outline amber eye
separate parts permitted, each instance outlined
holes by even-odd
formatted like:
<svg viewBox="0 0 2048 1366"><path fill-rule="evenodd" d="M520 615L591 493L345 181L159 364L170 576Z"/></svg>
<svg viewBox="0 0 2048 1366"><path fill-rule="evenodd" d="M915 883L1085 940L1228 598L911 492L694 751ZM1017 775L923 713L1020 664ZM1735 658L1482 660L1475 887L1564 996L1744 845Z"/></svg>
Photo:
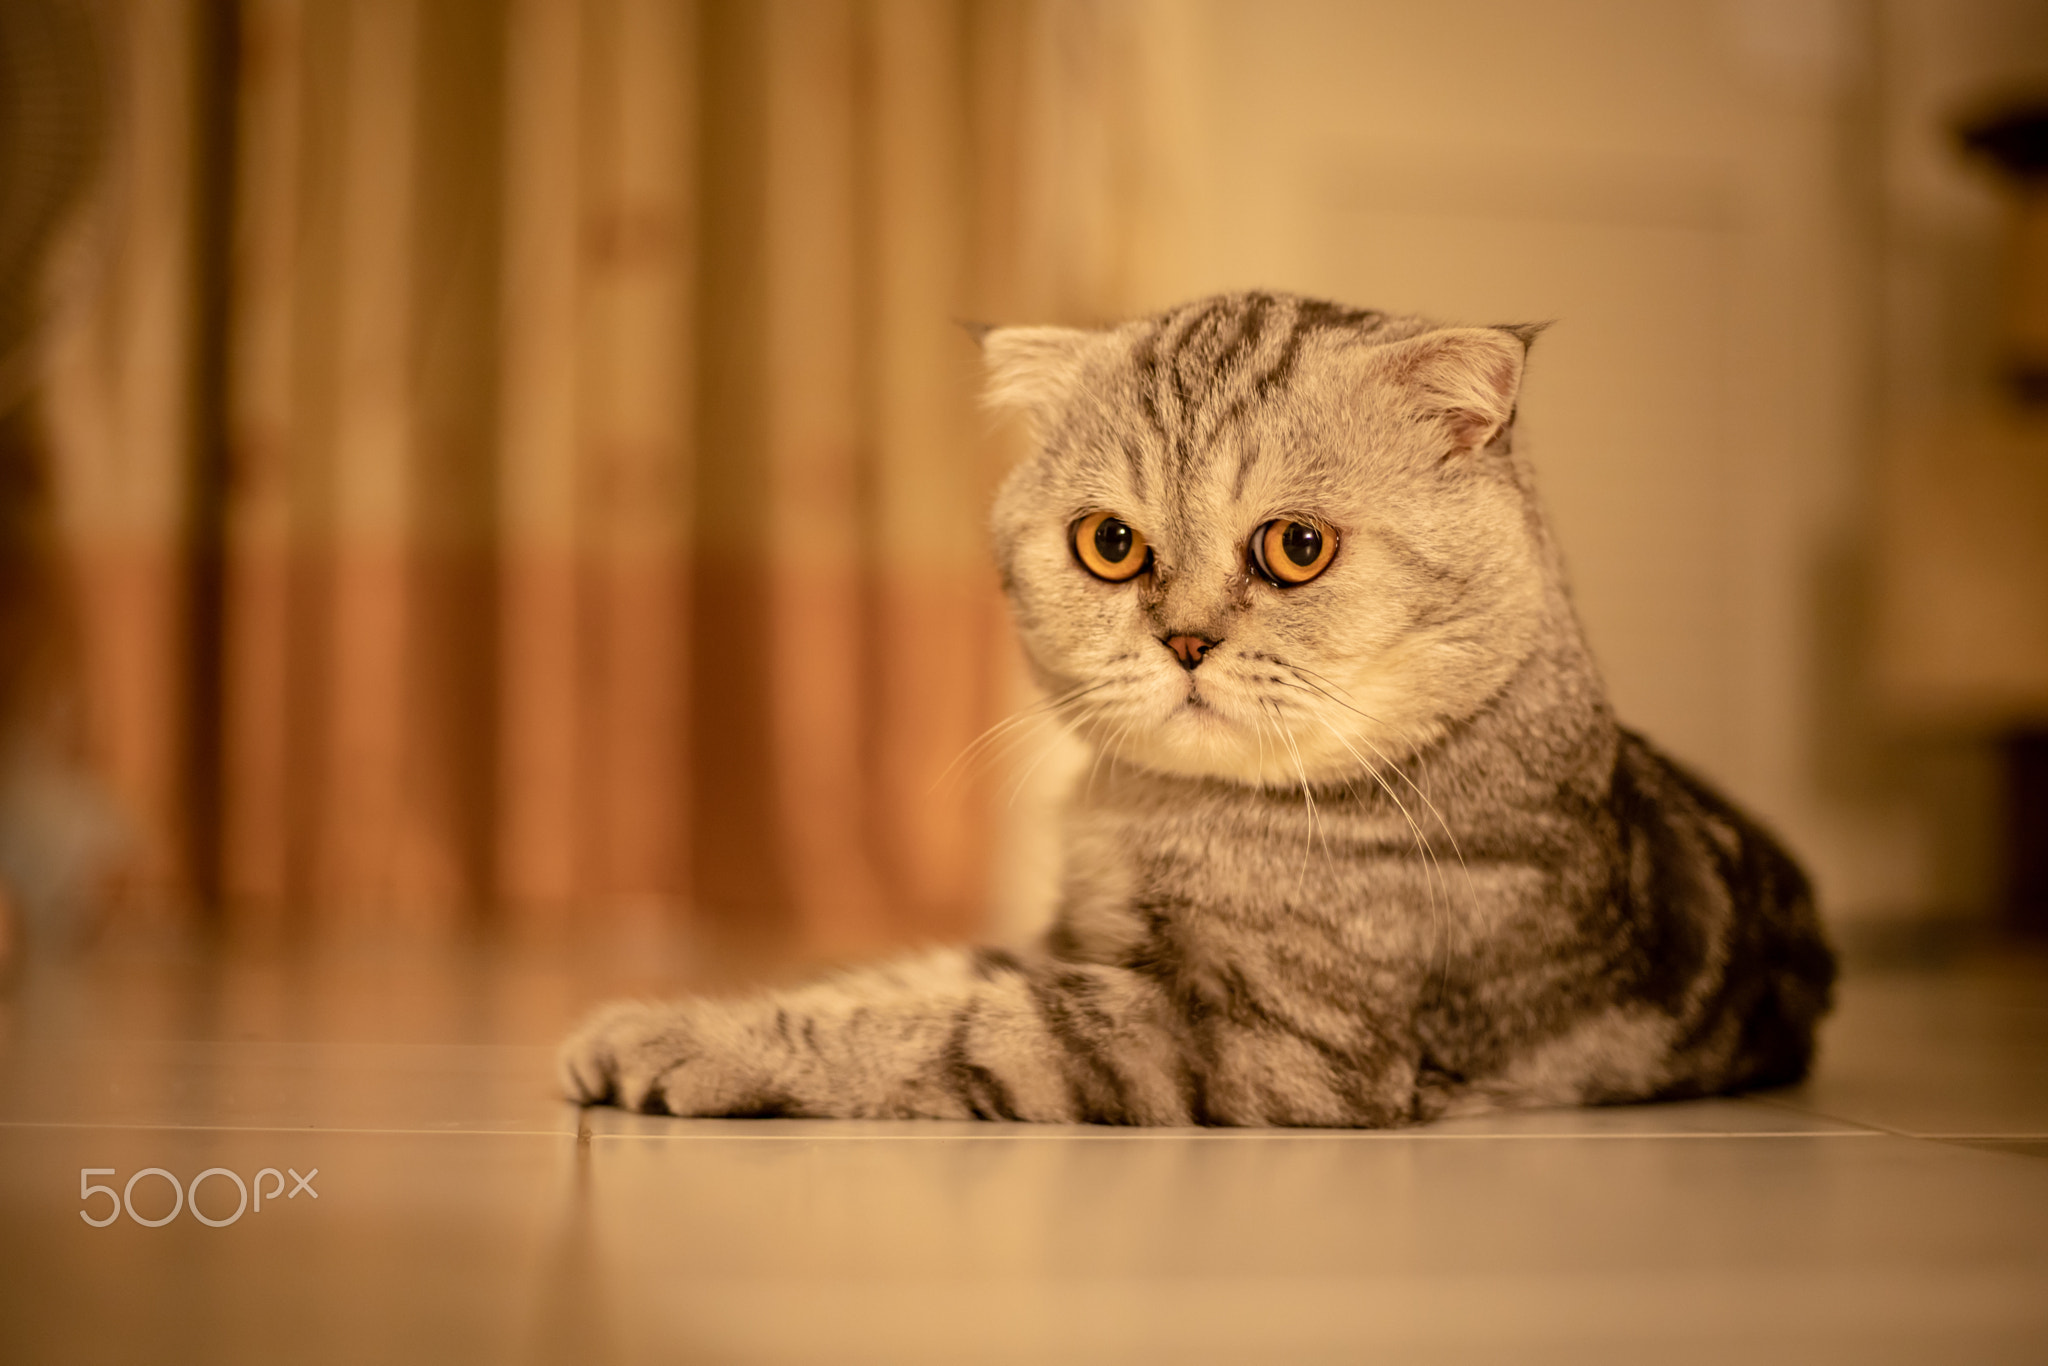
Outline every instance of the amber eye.
<svg viewBox="0 0 2048 1366"><path fill-rule="evenodd" d="M1252 535L1250 553L1255 565L1264 577L1278 586L1296 586L1314 579L1326 569L1334 555L1337 539L1334 533L1304 521L1283 518L1267 522Z"/></svg>
<svg viewBox="0 0 2048 1366"><path fill-rule="evenodd" d="M1074 525L1072 542L1075 556L1092 575L1110 582L1122 582L1134 578L1147 567L1150 558L1146 540L1135 528L1107 512L1094 512Z"/></svg>

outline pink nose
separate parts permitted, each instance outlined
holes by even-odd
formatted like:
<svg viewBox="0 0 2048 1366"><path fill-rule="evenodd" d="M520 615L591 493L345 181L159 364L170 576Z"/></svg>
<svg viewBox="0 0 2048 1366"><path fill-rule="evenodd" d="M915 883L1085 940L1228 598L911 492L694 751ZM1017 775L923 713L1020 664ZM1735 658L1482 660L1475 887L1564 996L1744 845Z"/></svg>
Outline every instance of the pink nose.
<svg viewBox="0 0 2048 1366"><path fill-rule="evenodd" d="M1184 669L1193 670L1201 663L1206 654L1220 642L1197 635L1187 634L1175 634L1163 638L1163 642L1176 656Z"/></svg>

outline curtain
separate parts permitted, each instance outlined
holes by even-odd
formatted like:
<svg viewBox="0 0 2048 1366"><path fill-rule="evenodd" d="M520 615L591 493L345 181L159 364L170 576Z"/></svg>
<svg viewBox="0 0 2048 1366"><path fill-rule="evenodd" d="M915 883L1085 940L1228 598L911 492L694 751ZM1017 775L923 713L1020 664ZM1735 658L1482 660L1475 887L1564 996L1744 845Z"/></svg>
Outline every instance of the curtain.
<svg viewBox="0 0 2048 1366"><path fill-rule="evenodd" d="M984 913L997 769L947 767L1016 697L1014 661L984 542L985 506L1003 455L973 403L979 358L960 320L1096 320L1128 304L1131 241L1108 230L1129 190L1139 8L988 0L766 0L761 4L620 0L166 0L109 9L101 29L115 96L103 189L50 272L64 314L48 345L47 408L92 758L128 832L118 919L210 926L243 938L496 925L531 934L688 923L833 953L970 932Z"/></svg>

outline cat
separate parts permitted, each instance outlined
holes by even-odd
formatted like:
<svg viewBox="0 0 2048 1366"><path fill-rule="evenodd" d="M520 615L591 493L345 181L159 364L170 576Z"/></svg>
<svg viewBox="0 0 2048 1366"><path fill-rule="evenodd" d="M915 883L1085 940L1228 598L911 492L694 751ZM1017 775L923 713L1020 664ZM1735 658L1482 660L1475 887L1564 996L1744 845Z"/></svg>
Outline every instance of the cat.
<svg viewBox="0 0 2048 1366"><path fill-rule="evenodd" d="M940 1118L1167 1125L1384 1127L1485 1110L1694 1097L1794 1082L1807 1072L1835 971L1802 870L1760 825L1615 720L1569 597L1560 558L1514 438L1516 402L1534 327L1454 327L1280 293L1221 295L1101 331L1007 326L983 336L990 402L1028 416L1036 449L1002 484L993 517L996 557L1026 655L1050 702L1098 751L1065 811L1063 884L1056 924L1032 950L948 949L797 989L735 1000L613 1004L595 1013L561 1050L562 1082L572 1100L678 1115Z"/></svg>

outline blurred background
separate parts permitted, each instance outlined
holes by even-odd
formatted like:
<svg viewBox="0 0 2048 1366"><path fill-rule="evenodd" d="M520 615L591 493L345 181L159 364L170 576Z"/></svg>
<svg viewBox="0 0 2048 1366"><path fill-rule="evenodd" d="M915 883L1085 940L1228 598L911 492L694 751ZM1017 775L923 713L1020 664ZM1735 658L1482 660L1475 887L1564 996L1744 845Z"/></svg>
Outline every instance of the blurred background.
<svg viewBox="0 0 2048 1366"><path fill-rule="evenodd" d="M1100 323L1222 288L1275 287L1468 322L1557 319L1535 351L1520 418L1621 713L1779 826L1813 869L1836 932L1879 953L2042 924L2048 772L2048 226L2048 8L2028 0L1388 0L8 0L0 26L0 878L10 945L503 941L557 948L738 945L768 957L833 957L976 933L1021 934L1046 913L1055 856L1047 815L1074 757L1046 733L954 766L980 731L1026 701L983 541L985 501L1012 450L974 406L978 357L959 320Z"/></svg>

